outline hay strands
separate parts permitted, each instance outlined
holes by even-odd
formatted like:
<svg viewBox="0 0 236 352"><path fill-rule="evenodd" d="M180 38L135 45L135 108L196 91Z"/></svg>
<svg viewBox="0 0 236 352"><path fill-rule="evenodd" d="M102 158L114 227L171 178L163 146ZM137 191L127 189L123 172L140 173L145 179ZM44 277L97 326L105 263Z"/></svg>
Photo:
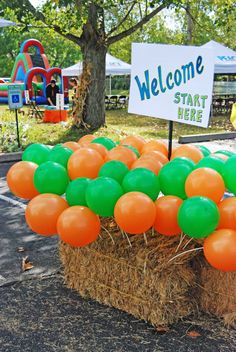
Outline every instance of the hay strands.
<svg viewBox="0 0 236 352"><path fill-rule="evenodd" d="M110 232L103 226L100 227L109 235L109 236L113 244L114 246L115 244L115 242Z"/></svg>

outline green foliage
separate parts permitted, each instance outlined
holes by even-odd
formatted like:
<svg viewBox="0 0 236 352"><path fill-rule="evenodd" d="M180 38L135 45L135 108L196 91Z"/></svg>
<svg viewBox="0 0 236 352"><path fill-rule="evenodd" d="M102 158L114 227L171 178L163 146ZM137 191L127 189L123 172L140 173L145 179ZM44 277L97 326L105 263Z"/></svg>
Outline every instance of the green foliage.
<svg viewBox="0 0 236 352"><path fill-rule="evenodd" d="M0 29L0 45L1 49L0 54L0 77L9 77L11 74L15 59L19 52L20 45L24 40L32 38L37 39L42 42L51 67L59 67L63 68L72 65L82 59L80 48L73 43L68 40L63 38L52 30L45 28L32 28L22 33L11 28Z"/></svg>
<svg viewBox="0 0 236 352"><path fill-rule="evenodd" d="M200 45L205 43L210 40L214 40L224 44L232 48L232 49L236 48L236 44L234 39L236 34L236 24L235 20L236 12L235 0L230 0L226 2L222 0L200 0L196 2L185 0L185 5L188 4L189 8L189 16L191 17L193 29L192 36L192 45ZM175 8L175 14L173 18L176 22L181 24L182 35L181 42L185 44L187 33L187 23L188 17L185 9L180 7L181 8Z"/></svg>
<svg viewBox="0 0 236 352"><path fill-rule="evenodd" d="M180 28L175 28L171 29L168 24L168 16L160 14L159 16L154 18L140 29L140 30L134 33L130 36L125 38L120 41L113 44L110 49L110 53L115 56L127 62L131 62L131 46L132 42L143 42L154 43L177 44L181 44L182 38L180 34Z"/></svg>
<svg viewBox="0 0 236 352"><path fill-rule="evenodd" d="M0 7L0 15L3 14L12 19L18 20L26 26L34 24L44 23L51 28L65 36L72 35L71 40L81 39L81 35L84 29L82 26L90 21L92 16L90 10L92 5L96 6L98 13L97 21L96 25L98 29L102 27L104 21L106 35L110 37L129 29L139 22L156 8L161 5L167 9L164 16L159 16L153 20L146 26L141 26L141 31L131 39L137 38L143 41L160 42L184 42L186 38L186 9L187 5L191 17L193 21L193 44L201 44L209 39L220 39L227 44L231 44L232 48L236 46L234 41L236 30L235 18L236 12L235 0L229 0L226 2L222 0L199 0L198 2L186 0L165 1L151 0L131 0L127 1L121 0L46 0L39 9L35 9L31 4L29 0L23 0L19 2L18 0L1 0ZM166 15L171 14L172 19L179 24L172 29L165 21ZM133 33L127 33L128 36Z"/></svg>
<svg viewBox="0 0 236 352"><path fill-rule="evenodd" d="M101 34L108 43L111 38L117 37L110 49L111 53L128 62L130 61L132 42L147 42L181 44L186 43L188 16L192 18L192 44L200 45L213 38L235 49L236 21L235 23L236 9L234 0L225 1L221 0L201 0L197 2L186 0L175 1L139 0L132 0L128 1L120 0L59 0L47 1L37 10L30 4L29 0L11 0L1 0L0 7L0 13L7 15L9 19L17 20L25 25L17 30L27 29L38 39L43 41L52 64L66 66L75 62L81 57L76 46L59 37L55 32L59 33L75 43L81 45L81 39L85 40L84 33L85 25L90 21L92 16L90 11L91 5L96 5L98 10L97 22L93 24L100 30L104 26L105 37ZM9 60L6 66L9 70L13 45L14 52L20 36L16 34L15 28L3 31L6 35L6 40L1 39L1 44L7 44L6 49L2 55L3 58L8 47L11 46L7 52ZM146 23L136 29L137 30L119 38L120 34L136 25L148 14L162 4L166 9ZM30 28L30 25L42 26L43 22L48 29ZM15 40L15 44L10 44L8 30ZM27 33L21 33L21 37L26 37ZM187 6L189 14L185 11Z"/></svg>

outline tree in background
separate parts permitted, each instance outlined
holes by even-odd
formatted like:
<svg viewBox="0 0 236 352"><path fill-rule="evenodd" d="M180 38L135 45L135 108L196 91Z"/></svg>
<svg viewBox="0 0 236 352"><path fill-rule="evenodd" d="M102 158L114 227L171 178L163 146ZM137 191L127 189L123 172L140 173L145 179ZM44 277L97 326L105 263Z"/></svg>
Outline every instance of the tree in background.
<svg viewBox="0 0 236 352"><path fill-rule="evenodd" d="M0 5L0 10L10 18L26 25L36 23L42 23L65 38L70 40L81 48L83 59L83 71L81 79L81 92L77 107L78 115L78 121L74 122L79 124L81 118L85 121L91 129L96 129L105 123L105 106L104 102L105 84L105 58L108 48L121 40L124 40L139 30L142 30L146 24L165 9L174 8L178 9L180 14L183 8L186 12L186 4L185 0L177 0L173 1L165 0L67 0L56 0L52 1L46 0L45 4L39 9L35 9L29 0L1 0ZM201 12L211 16L211 9L213 8L213 15L218 11L223 17L221 21L226 18L228 14L235 5L234 0L228 0L227 4L223 3L223 0L207 0L203 2ZM189 11L191 11L191 5Z"/></svg>
<svg viewBox="0 0 236 352"><path fill-rule="evenodd" d="M234 0L222 1L224 0L204 0L194 1L186 0L186 3L184 7L179 7L175 12L175 18L178 23L182 22L181 28L183 29L182 34L182 44L202 45L211 40L214 40L226 45L233 49L236 49L236 43L235 39L236 35L236 4Z"/></svg>

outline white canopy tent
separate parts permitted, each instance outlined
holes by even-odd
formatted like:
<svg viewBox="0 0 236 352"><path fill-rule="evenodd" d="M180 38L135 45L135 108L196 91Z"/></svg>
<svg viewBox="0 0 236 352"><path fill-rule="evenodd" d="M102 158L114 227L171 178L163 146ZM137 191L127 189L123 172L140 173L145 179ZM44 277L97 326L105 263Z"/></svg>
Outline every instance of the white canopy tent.
<svg viewBox="0 0 236 352"><path fill-rule="evenodd" d="M2 18L0 18L0 27L3 27L16 26L16 23L6 20Z"/></svg>
<svg viewBox="0 0 236 352"><path fill-rule="evenodd" d="M236 74L236 51L233 50L223 45L212 40L202 46L203 47L207 48L211 48L214 50L215 58L215 65L214 70L215 74Z"/></svg>
<svg viewBox="0 0 236 352"><path fill-rule="evenodd" d="M106 76L119 75L129 75L131 72L131 65L119 59L118 59L107 53L106 56ZM82 62L78 62L78 63L70 67L66 68L62 70L62 75L65 76L79 76L82 72Z"/></svg>
<svg viewBox="0 0 236 352"><path fill-rule="evenodd" d="M107 53L106 56L106 76L110 76L109 85L109 94L111 94L111 76L118 75L122 75L120 76L126 75L130 75L131 73L131 65L119 59L114 57L111 55ZM78 63L70 67L66 68L62 70L62 76L79 76L82 72L82 62L78 62Z"/></svg>

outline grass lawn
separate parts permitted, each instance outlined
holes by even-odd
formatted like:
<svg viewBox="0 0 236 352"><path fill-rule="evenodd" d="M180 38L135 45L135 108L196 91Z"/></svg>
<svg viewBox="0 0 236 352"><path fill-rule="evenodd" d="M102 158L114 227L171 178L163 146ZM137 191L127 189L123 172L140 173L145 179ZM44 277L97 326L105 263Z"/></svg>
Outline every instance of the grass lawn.
<svg viewBox="0 0 236 352"><path fill-rule="evenodd" d="M147 139L158 138L168 138L168 122L164 120L128 114L126 110L106 111L106 120L107 126L100 129L94 134L98 136L107 136L116 141L129 134L137 134ZM42 143L54 145L66 141L77 141L86 132L79 130L71 129L72 123L71 119L66 123L50 124L46 124L41 121L27 117L27 108L24 108L26 115L19 114L20 130L22 149L31 143ZM0 152L9 152L18 150L16 139L15 114L6 110L8 106L0 106ZM174 138L178 138L180 135L210 133L234 130L229 120L229 116L213 117L209 128L205 129L178 123L174 123Z"/></svg>

